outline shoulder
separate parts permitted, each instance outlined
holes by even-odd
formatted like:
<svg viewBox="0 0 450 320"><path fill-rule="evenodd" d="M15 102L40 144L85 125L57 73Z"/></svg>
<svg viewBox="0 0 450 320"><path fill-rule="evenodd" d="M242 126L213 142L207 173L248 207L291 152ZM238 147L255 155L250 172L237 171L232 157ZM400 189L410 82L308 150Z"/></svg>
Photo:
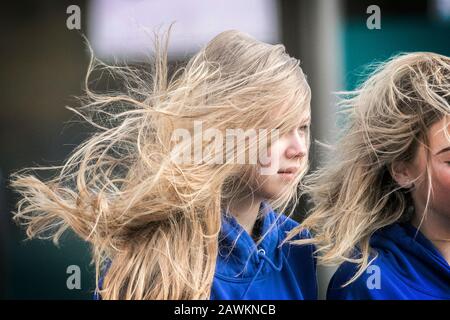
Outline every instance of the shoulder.
<svg viewBox="0 0 450 320"><path fill-rule="evenodd" d="M389 271L383 268L383 259L376 258L355 280L348 284L347 283L357 274L359 266L356 264L349 262L343 263L337 270L330 281L327 292L327 299L334 300L370 300L391 299L399 296L395 294L396 286L391 284L392 276L388 275ZM383 275L381 272L383 269Z"/></svg>
<svg viewBox="0 0 450 320"><path fill-rule="evenodd" d="M409 293L410 289L401 282L398 275L388 259L387 260L383 252L378 252L378 255L373 259L369 265L358 277L348 284L347 283L355 277L359 269L359 265L349 262L345 262L340 265L332 277L328 286L327 295L327 299L334 300L378 300L405 299Z"/></svg>
<svg viewBox="0 0 450 320"><path fill-rule="evenodd" d="M307 230L301 230L298 228L300 224L294 220L282 214L279 219L279 225L280 237L281 241L284 241L290 232L294 232L295 235L287 241L283 243L283 249L285 253L288 258L297 259L303 262L310 261L315 270L316 260L314 254L315 249L314 245L309 243L305 244L299 244L295 243L296 240L309 239L311 238L311 233Z"/></svg>
<svg viewBox="0 0 450 320"><path fill-rule="evenodd" d="M385 248L377 246L377 243L381 243L385 246L392 246L391 241L386 236L386 232L389 232L394 226L389 226L375 232L370 239L370 244L373 252L369 258L371 262L367 268L361 272L357 278L353 279L357 274L359 270L359 265L351 262L344 262L339 266L329 282L327 293L327 299L343 299L347 300L360 299L387 299L385 293L391 291L385 286L390 284L385 279L392 279L392 273L391 266L385 255L392 256L392 247L389 251ZM352 258L358 258L360 254L356 247ZM383 271L383 290L381 290L381 283L382 279L381 270Z"/></svg>
<svg viewBox="0 0 450 320"><path fill-rule="evenodd" d="M105 276L110 267L112 263L112 260L108 258L107 258L104 263L101 269L101 271L97 288L96 289L94 292L93 299L96 300L102 300L102 298L98 290L102 290L103 288L103 284Z"/></svg>
<svg viewBox="0 0 450 320"><path fill-rule="evenodd" d="M282 251L288 265L288 269L292 272L301 284L303 294L305 299L317 300L317 287L316 264L316 259L314 253L315 249L314 245L309 243L305 244L290 243L293 241L304 239L310 239L311 236L308 230L302 230L298 229L299 223L290 218L283 215L280 218L280 238L284 240L291 230L296 235L290 240L282 243Z"/></svg>
<svg viewBox="0 0 450 320"><path fill-rule="evenodd" d="M349 281L357 274L358 268L356 264L348 262L344 262L344 263L340 265L332 277L329 283L327 293L327 299L332 300L346 300L365 299L369 299L366 284L367 279L364 273L355 280L349 284L345 286L344 285Z"/></svg>
<svg viewBox="0 0 450 320"><path fill-rule="evenodd" d="M280 231L286 235L288 233L294 229L299 227L299 223L294 220L293 219L282 214L277 221ZM297 230L299 231L297 235L296 236L292 238L292 240L307 239L311 238L311 233L307 230L301 230L303 231Z"/></svg>

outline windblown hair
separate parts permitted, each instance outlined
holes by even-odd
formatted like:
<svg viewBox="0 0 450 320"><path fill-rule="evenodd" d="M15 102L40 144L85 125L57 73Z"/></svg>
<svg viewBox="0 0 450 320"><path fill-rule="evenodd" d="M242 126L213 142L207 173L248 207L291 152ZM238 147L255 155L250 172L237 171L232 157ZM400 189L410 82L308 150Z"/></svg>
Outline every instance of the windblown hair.
<svg viewBox="0 0 450 320"><path fill-rule="evenodd" d="M376 67L368 79L354 91L344 93L341 103L349 125L332 150L332 157L324 166L305 178L305 192L311 196L312 208L308 216L298 228L290 233L288 239L303 229L308 229L314 238L296 243L313 243L317 246L318 262L327 265L334 265L349 261L358 264L358 271L347 284L358 278L377 254L370 247L369 241L374 232L395 222L409 219L408 214L412 205L410 189L401 188L392 177L392 164L398 161L408 162L414 158L420 145L423 144L429 157L427 134L430 126L450 114L450 58L432 53L413 53L399 55ZM429 167L423 174L423 179L428 179L428 201L431 195L431 179Z"/></svg>
<svg viewBox="0 0 450 320"><path fill-rule="evenodd" d="M195 143L202 145L204 156L213 156L212 141L206 141L194 131L194 121L201 121L204 129L213 128L224 132L229 128L251 129L258 128L279 129L281 135L298 125L298 120L309 108L310 90L298 61L286 54L283 46L262 43L239 31L226 31L215 37L189 61L185 67L180 68L169 77L167 57L168 36L156 39L154 57L150 71L138 70L130 67L110 66L98 61L92 53L85 84L86 95L83 106L72 110L98 130L78 147L62 166L29 168L12 175L11 185L21 196L14 219L25 226L28 238L54 239L55 245L65 230L70 229L92 245L97 283L106 259L111 262L100 292L103 299L208 299L216 264L221 215L235 197L248 188L246 184L258 165L237 164L227 159L224 163L180 163L174 158L183 151L190 150ZM112 93L100 93L90 90L90 74L97 70L106 71L125 86L125 90ZM274 209L286 208L296 197L300 176L280 198L268 201ZM179 142L173 140L172 133L177 129L189 130L193 139ZM48 170L57 173L44 182L29 170ZM308 164L305 160L302 176L306 171Z"/></svg>

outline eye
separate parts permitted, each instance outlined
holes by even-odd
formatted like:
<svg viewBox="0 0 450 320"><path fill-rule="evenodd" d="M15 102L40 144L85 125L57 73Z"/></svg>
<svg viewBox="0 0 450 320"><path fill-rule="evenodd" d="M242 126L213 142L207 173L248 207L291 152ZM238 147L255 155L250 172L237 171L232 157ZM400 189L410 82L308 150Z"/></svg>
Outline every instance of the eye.
<svg viewBox="0 0 450 320"><path fill-rule="evenodd" d="M298 130L298 131L303 132L307 132L309 129L309 125L303 125L299 127Z"/></svg>

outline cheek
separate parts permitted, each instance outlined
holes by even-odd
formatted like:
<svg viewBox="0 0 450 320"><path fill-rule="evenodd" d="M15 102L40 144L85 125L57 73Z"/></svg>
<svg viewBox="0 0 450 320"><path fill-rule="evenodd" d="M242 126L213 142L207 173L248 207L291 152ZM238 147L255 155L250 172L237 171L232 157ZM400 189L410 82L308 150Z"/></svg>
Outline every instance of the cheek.
<svg viewBox="0 0 450 320"><path fill-rule="evenodd" d="M255 182L254 186L254 190L258 190L255 192L260 196L266 199L273 199L277 197L284 189L287 185L278 177L280 176L276 175L258 175Z"/></svg>
<svg viewBox="0 0 450 320"><path fill-rule="evenodd" d="M277 198L285 191L286 185L280 181L277 176L270 176L262 187L261 190L263 194L263 196L267 199L273 199Z"/></svg>
<svg viewBox="0 0 450 320"><path fill-rule="evenodd" d="M269 162L267 165L262 166L266 167L273 164L277 164L281 158L283 154L283 142L280 140L276 140L267 150L267 155ZM261 161L258 162L261 164Z"/></svg>
<svg viewBox="0 0 450 320"><path fill-rule="evenodd" d="M446 213L450 215L450 165L441 163L434 168L432 177L433 193L433 206L437 210L441 212L445 211Z"/></svg>

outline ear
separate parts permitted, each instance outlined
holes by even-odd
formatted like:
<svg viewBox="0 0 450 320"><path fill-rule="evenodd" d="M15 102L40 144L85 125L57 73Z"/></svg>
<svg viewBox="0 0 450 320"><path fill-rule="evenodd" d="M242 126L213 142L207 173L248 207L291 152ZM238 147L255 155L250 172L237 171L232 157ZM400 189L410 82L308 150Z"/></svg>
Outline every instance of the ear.
<svg viewBox="0 0 450 320"><path fill-rule="evenodd" d="M414 179L411 174L408 164L403 161L396 161L391 164L390 168L390 172L392 177L397 183L397 184L403 188L411 188L413 185L413 181Z"/></svg>

